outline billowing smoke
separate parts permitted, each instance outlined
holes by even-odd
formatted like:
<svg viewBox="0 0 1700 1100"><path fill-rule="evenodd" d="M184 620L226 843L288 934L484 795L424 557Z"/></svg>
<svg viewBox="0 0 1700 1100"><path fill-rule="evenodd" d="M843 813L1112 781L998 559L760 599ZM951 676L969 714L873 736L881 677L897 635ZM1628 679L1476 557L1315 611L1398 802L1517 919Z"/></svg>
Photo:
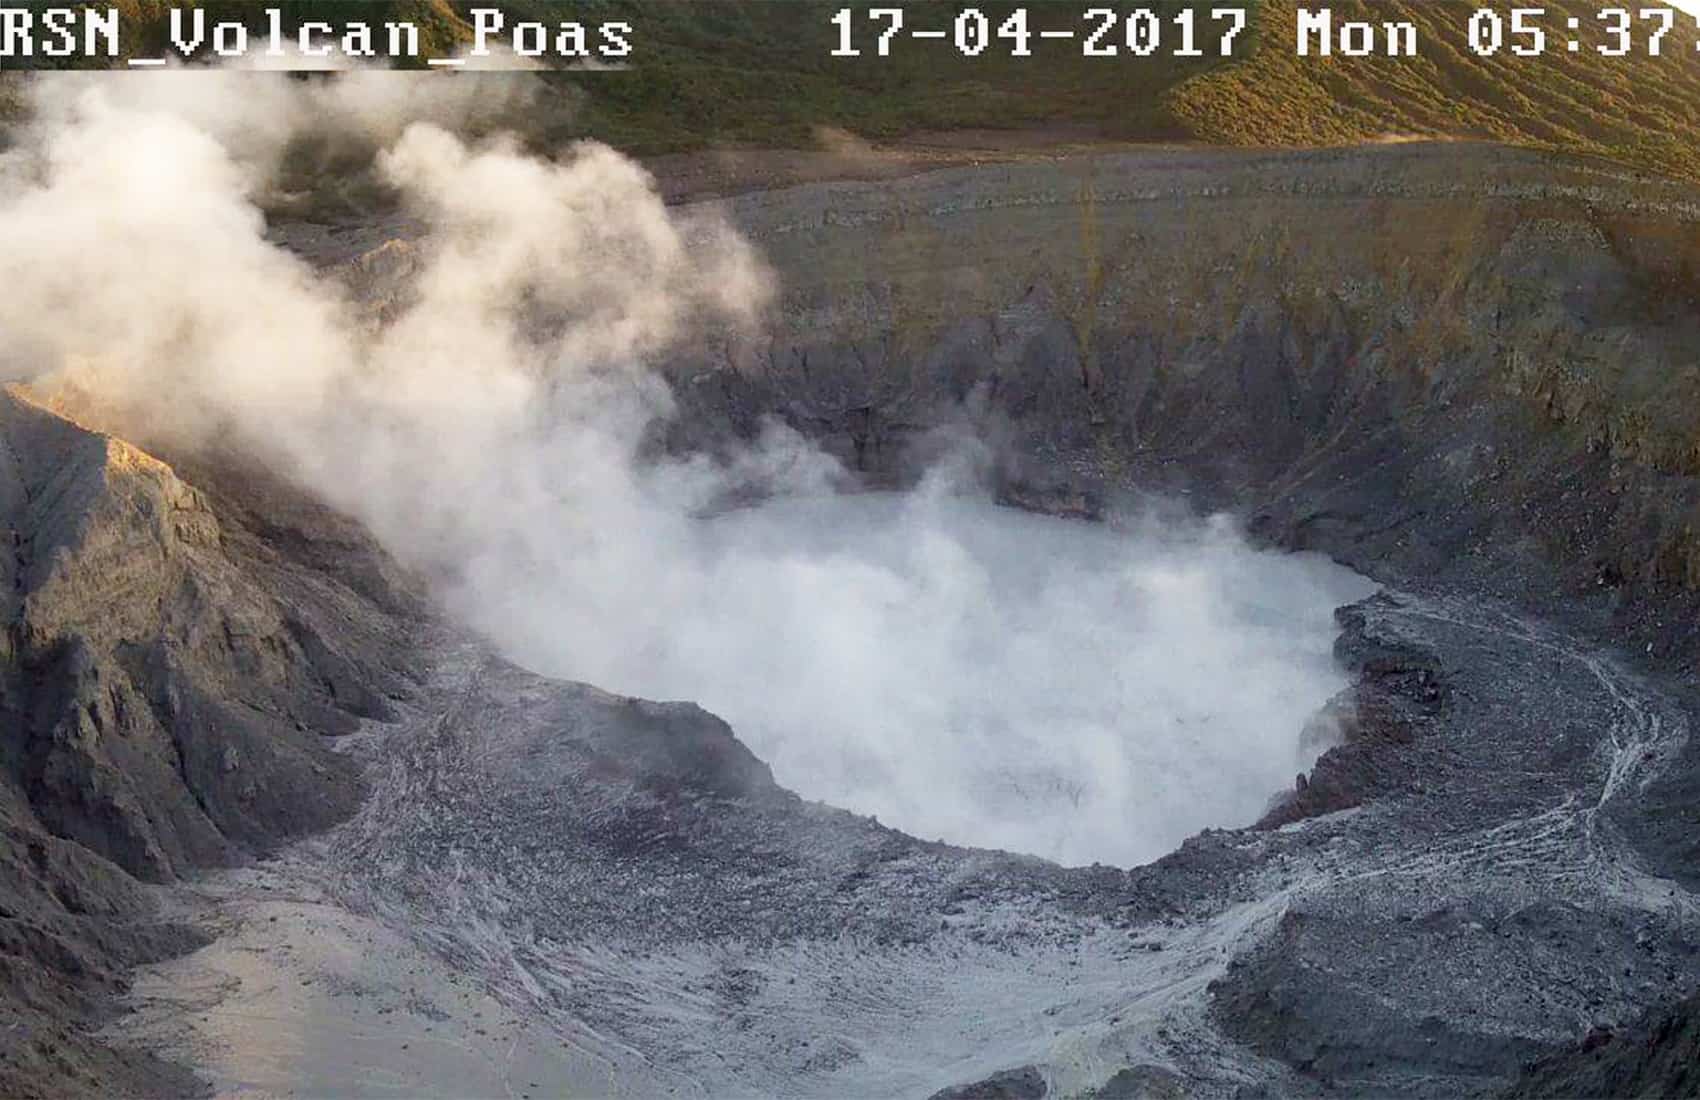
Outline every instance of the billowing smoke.
<svg viewBox="0 0 1700 1100"><path fill-rule="evenodd" d="M63 380L97 396L146 438L236 444L364 521L394 554L435 578L443 603L525 665L623 692L697 700L726 717L787 784L926 836L1030 851L1074 862L1151 859L1199 827L1248 823L1306 761L1299 736L1308 716L1344 683L1328 656L1333 604L1363 593L1359 583L1323 562L1252 552L1227 526L1147 522L1110 530L998 510L944 469L905 497L844 494L845 473L793 432L776 425L733 458L658 459L644 450L645 432L672 412L669 392L645 365L706 330L757 329L772 298L772 278L750 246L710 209L667 209L640 165L590 142L543 161L500 139L471 142L457 134L512 109L518 86L369 73L309 84L270 74L158 74L140 78L53 78L34 83L34 120L0 162L0 375ZM268 239L263 207L292 148L328 136L369 145L375 171L426 233L389 253L405 284L377 305ZM754 487L768 503L730 513L716 507Z"/></svg>

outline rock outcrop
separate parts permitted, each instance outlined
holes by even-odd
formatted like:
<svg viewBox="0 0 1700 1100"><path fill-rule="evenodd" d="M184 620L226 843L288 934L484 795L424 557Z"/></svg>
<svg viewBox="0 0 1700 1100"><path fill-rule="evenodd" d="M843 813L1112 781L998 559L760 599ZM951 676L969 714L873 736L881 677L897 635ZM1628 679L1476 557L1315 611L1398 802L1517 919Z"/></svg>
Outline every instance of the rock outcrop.
<svg viewBox="0 0 1700 1100"><path fill-rule="evenodd" d="M1009 503L1090 518L1136 507L1153 491L1242 514L1258 539L1331 554L1391 588L1345 612L1342 654L1362 677L1336 709L1345 738L1258 831L1209 831L1147 868L1066 868L929 844L741 782L717 791L636 777L706 746L710 776L748 771L698 715L678 715L685 742L658 731L586 745L618 702L493 665L463 674L457 696L479 704L393 741L393 788L341 835L333 861L351 905L429 930L432 946L554 1021L633 1041L654 1065L734 1091L933 1091L1027 1064L1054 1092L1453 1094L1497 1088L1596 1020L1623 1020L1692 992L1693 828L1700 756L1689 735L1697 605L1693 385L1700 208L1688 188L1614 169L1484 146L1398 147L1302 154L1166 150L748 194L727 209L779 269L783 295L769 340L705 339L667 367L681 410L654 446L716 449L779 415L875 484L903 484L962 434L991 443L993 488ZM352 270L378 312L393 248ZM837 1028L828 1051L814 1048L824 1004ZM441 812L423 821L410 808L424 790ZM616 1038L610 1064L639 1062Z"/></svg>
<svg viewBox="0 0 1700 1100"><path fill-rule="evenodd" d="M1618 1032L1608 1029L1594 1029L1571 1049L1536 1062L1526 1069L1516 1086L1504 1095L1521 1100L1555 1096L1690 1097L1700 1094L1700 997L1691 997L1670 1008L1653 1013Z"/></svg>
<svg viewBox="0 0 1700 1100"><path fill-rule="evenodd" d="M960 432L992 443L994 487L1010 502L1094 517L1156 490L1243 514L1262 540L1332 554L1394 590L1347 612L1345 654L1364 675L1338 714L1347 736L1262 830L1206 832L1147 868L1075 868L927 843L789 795L712 715L546 681L475 651L437 672L386 749L385 782L323 856L340 899L391 922L553 1024L587 1029L607 1063L745 1091L931 1091L965 1082L1054 1091L1439 1093L1497 1088L1598 1021L1617 1022L1692 993L1694 836L1700 769L1688 672L1700 651L1700 416L1696 411L1700 209L1690 189L1620 171L1487 147L1405 147L1301 154L1160 151L744 195L729 210L780 269L784 294L770 341L707 338L669 366L681 410L654 445L716 449L777 413L876 483L901 484ZM405 653L415 609L405 585L356 532L262 477L190 455L171 468L12 394L0 406L0 511L8 533L4 812L18 897L0 947L21 978L5 1004L27 1027L0 1033L0 1091L43 1088L57 1046L23 1048L54 1020L86 1019L122 964L182 948L188 934L158 925L136 884L244 858L346 815L361 798L357 775L323 739L383 716L426 659ZM161 1092L170 1072L77 1041L71 1061L112 1087ZM408 250L395 245L355 267L375 316ZM1680 1025L1649 1031L1660 1051L1685 1049Z"/></svg>
<svg viewBox="0 0 1700 1100"><path fill-rule="evenodd" d="M0 603L5 622L0 665L0 828L4 828L4 912L0 912L0 1014L0 1091L9 1095L111 1088L170 1094L194 1087L190 1078L143 1055L101 1048L77 1027L98 1016L127 967L193 946L199 934L160 921L138 881L167 882L195 871L251 858L351 814L363 792L355 766L327 740L389 713L386 695L407 685L405 591L393 591L384 607L304 561L274 529L261 536L244 522L241 507L186 483L167 465L134 446L59 416L19 389L0 392ZM222 483L241 492L246 479L228 472Z"/></svg>
<svg viewBox="0 0 1700 1100"><path fill-rule="evenodd" d="M935 451L941 430L968 431L998 446L995 479L1012 499L1086 499L1126 508L1153 489L1247 516L1252 534L1284 547L1318 550L1403 590L1498 600L1608 644L1659 676L1690 674L1700 658L1700 417L1693 395L1700 384L1700 201L1691 188L1611 167L1486 146L1413 145L1304 154L1162 151L936 173L897 183L794 189L733 201L733 215L778 265L785 290L777 339L692 358L674 371L685 412L669 443L697 447L775 410L873 479L903 482ZM1215 989L1225 1029L1253 1048L1344 1089L1402 1089L1398 1074L1506 1075L1541 1048L1449 1021L1395 1042L1410 1016L1371 1025L1377 978L1334 960L1357 920L1345 899L1295 910L1281 926L1288 946L1244 961ZM1448 709L1448 683L1494 663L1484 652L1474 670L1440 669L1420 632L1405 631L1389 653L1349 652L1365 679L1341 706L1348 735L1268 824L1354 807L1466 798L1450 747L1476 720ZM1679 755L1594 812L1630 843L1639 873L1655 874L1660 907L1700 882L1692 807L1700 800L1700 745L1678 736L1658 751ZM1451 950L1414 926L1373 951L1415 959ZM1555 760L1592 751L1554 726L1548 743ZM1589 917L1558 909L1551 921L1587 944ZM1613 675L1587 659L1566 675ZM1364 1000L1342 995L1361 979Z"/></svg>
<svg viewBox="0 0 1700 1100"><path fill-rule="evenodd" d="M727 434L753 436L761 416L776 412L876 481L908 479L953 431L993 442L1006 497L1127 505L1154 491L1245 516L1252 535L1288 548L1319 550L1381 581L1492 593L1620 646L1660 670L1691 670L1700 656L1700 404L1700 199L1690 187L1616 168L1498 147L1453 144L1391 146L1307 153L1168 150L944 171L893 182L801 188L743 196L728 209L779 270L783 294L775 337L758 345L711 341L672 368L682 411L665 442L674 447L712 446ZM1640 831L1661 868L1696 881L1684 806L1693 802L1693 767L1650 789Z"/></svg>

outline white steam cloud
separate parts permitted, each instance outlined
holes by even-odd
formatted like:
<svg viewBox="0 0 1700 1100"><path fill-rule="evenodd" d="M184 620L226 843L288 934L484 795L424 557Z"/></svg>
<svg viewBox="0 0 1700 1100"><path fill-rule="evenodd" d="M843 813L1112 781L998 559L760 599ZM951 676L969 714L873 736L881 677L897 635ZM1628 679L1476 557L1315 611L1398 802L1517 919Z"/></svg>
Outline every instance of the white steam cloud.
<svg viewBox="0 0 1700 1100"><path fill-rule="evenodd" d="M750 247L711 210L668 210L640 165L590 142L545 162L500 139L472 145L455 133L512 109L519 85L361 72L311 84L263 73L162 73L128 79L65 76L34 81L34 119L0 165L0 374L59 378L99 397L144 436L237 444L366 522L387 548L437 580L444 603L526 665L624 692L696 700L724 715L788 785L927 836L1025 850L1072 862L1149 860L1202 826L1247 824L1306 761L1300 728L1345 681L1328 656L1332 607L1366 588L1325 562L1252 552L1224 525L1149 524L1114 531L1011 513L961 490L944 471L905 498L843 495L844 472L791 431L774 424L749 452L726 461L642 458L644 432L671 409L669 392L644 365L706 330L758 326L771 297L771 277ZM359 294L271 242L259 206L294 138L343 134L376 147L376 169L428 230L423 240L390 253L406 284L377 320ZM754 509L704 518L729 491L754 486L773 496Z"/></svg>

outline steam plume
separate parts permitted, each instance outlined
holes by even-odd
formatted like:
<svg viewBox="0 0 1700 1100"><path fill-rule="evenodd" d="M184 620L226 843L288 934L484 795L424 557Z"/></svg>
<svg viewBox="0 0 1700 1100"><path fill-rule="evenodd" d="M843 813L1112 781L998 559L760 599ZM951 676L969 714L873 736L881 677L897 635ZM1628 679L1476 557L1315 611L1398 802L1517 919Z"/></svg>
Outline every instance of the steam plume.
<svg viewBox="0 0 1700 1100"><path fill-rule="evenodd" d="M444 604L528 666L631 693L696 699L720 712L805 795L835 800L930 836L1018 848L1073 861L1150 859L1202 825L1246 823L1302 764L1297 735L1307 716L1343 683L1327 656L1332 603L1358 589L1324 564L1253 553L1225 526L1148 526L1114 535L998 511L941 474L904 501L833 496L844 473L794 433L774 424L748 453L726 462L643 458L645 430L672 410L669 391L645 366L706 326L757 326L772 298L772 278L749 245L711 210L668 210L641 166L603 146L585 142L546 162L501 139L472 143L458 133L510 110L521 86L359 73L310 84L262 73L161 74L36 80L33 122L0 163L0 372L63 378L121 409L140 433L181 443L230 439L367 523L387 548L436 579ZM329 134L371 146L375 170L428 231L398 256L406 286L377 319L356 292L271 242L260 206L295 141ZM731 488L753 481L776 496L769 505L709 521L700 517Z"/></svg>

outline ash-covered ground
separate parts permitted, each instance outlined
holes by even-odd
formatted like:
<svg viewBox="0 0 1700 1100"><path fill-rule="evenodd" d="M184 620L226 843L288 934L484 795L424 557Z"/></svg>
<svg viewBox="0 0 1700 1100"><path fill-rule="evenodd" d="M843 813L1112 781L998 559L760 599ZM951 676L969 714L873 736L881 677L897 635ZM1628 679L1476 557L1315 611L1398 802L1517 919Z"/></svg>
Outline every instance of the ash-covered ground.
<svg viewBox="0 0 1700 1100"><path fill-rule="evenodd" d="M1 808L12 845L4 1077L23 1091L75 1071L101 1091L180 1089L182 1072L130 1053L143 1043L200 1069L221 1089L843 1095L1454 1095L1614 1078L1668 1091L1697 977L1694 702L1700 477L1693 454L1696 196L1683 185L1502 148L1416 145L1299 154L1147 150L782 189L672 208L638 166L594 147L552 164L430 127L377 135L379 175L413 203L405 216L268 218L256 199L276 135L214 113L83 96L45 105L62 128L21 142L0 222L8 352L51 367L1 401L0 511L12 533L3 708L12 739ZM524 637L614 637L608 614L658 603L691 560L676 535L706 515L820 484L908 490L966 439L982 450L973 480L1005 504L1114 528L1156 507L1233 516L1264 550L1321 553L1383 587L1337 614L1344 687L1315 717L1339 742L1251 827L1205 831L1149 865L1078 867L924 840L787 791L732 727L692 702L648 702L526 670ZM109 247L45 230L139 164L153 185L106 209ZM354 82L281 89L294 118L361 119ZM89 1030L138 963L137 1013L94 1040ZM123 142L141 134L177 155L126 160ZM131 433L172 465L73 420ZM209 212L186 224L161 193ZM577 366L652 363L634 376Z"/></svg>
<svg viewBox="0 0 1700 1100"><path fill-rule="evenodd" d="M616 1089L814 1095L915 1095L985 1080L1022 1095L1371 1093L1444 1096L1498 1090L1532 1063L1691 993L1700 974L1700 930L1680 808L1693 773L1690 691L1669 659L1684 643L1680 597L1618 567L1568 580L1564 547L1542 542L1588 498L1586 476L1621 502L1642 491L1621 458L1587 476L1507 404L1485 356L1465 357L1412 393L1387 348L1416 336L1441 343L1408 356L1453 355L1433 331L1366 336L1350 313L1305 330L1257 305L1263 279L1353 281L1359 272L1280 258L1238 278L1245 311L1226 345L1190 328L1186 344L1099 334L1101 380L1091 380L1072 336L1066 275L1048 291L974 285L969 269L1000 253L992 220L1042 236L1044 219L1082 217L1076 178L1095 178L1098 215L1138 236L1174 217L1216 226L1212 200L1260 219L1319 188L1345 210L1403 203L1480 227L1509 210L1610 194L1611 180L1556 184L1535 158L1404 149L1260 161L1256 184L1215 157L1109 158L1089 165L944 172L894 186L785 191L750 199L735 216L781 267L794 336L704 374L700 356L670 370L682 409L670 446L701 445L775 407L873 484L901 484L937 426L973 426L1017 455L993 473L1009 503L1100 519L1153 483L1240 513L1276 545L1322 548L1387 585L1383 593L1341 610L1337 656L1356 682L1324 712L1346 737L1255 830L1208 831L1148 867L1063 869L1037 860L931 844L774 788L765 767L704 712L636 703L541 680L476 647L451 646L422 714L376 749L378 794L323 854L330 893L483 980L509 1004L543 1018ZM1455 259L1470 286L1489 287L1510 262L1514 300L1544 285L1546 256L1577 255L1558 218L1537 244L1508 224L1505 251ZM1003 308L915 346L905 294L935 314L971 308L918 294L968 285ZM891 290L834 295L840 258L868 240L894 273ZM968 243L973 255L915 267L915 234ZM1595 311L1618 293L1609 264L1592 257ZM1449 156L1488 173L1477 192L1457 192ZM1558 469L1538 488L1511 456ZM1201 364L1239 362L1227 389ZM1129 267L1121 294L1157 275Z"/></svg>
<svg viewBox="0 0 1700 1100"><path fill-rule="evenodd" d="M278 898L307 894L387 929L498 1004L534 1096L589 1081L610 1095L918 1095L1024 1068L1053 1095L1087 1095L1120 1073L1177 1095L1364 1093L1447 1096L1490 1089L1574 1035L1687 991L1700 945L1696 895L1644 867L1618 824L1687 742L1689 713L1668 686L1563 633L1476 598L1387 592L1343 610L1341 655L1361 671L1359 711L1381 725L1319 768L1308 790L1348 789L1368 803L1266 829L1206 832L1149 867L1065 869L1033 859L928 843L784 791L723 723L689 704L652 704L534 677L472 643L440 641L432 682L400 724L360 735L375 793L358 816L282 865ZM355 992L277 1026L290 1053L270 1082L309 1065L328 1089L381 1093L385 1073L349 1052L431 1019L418 990L442 979L387 977L369 956L346 982ZM231 1049L204 1060L221 1084L239 1083L249 1054ZM461 1074L492 1055L432 1048L421 1045ZM562 1044L538 1063L538 1030ZM439 1033L485 1025L437 1020Z"/></svg>

